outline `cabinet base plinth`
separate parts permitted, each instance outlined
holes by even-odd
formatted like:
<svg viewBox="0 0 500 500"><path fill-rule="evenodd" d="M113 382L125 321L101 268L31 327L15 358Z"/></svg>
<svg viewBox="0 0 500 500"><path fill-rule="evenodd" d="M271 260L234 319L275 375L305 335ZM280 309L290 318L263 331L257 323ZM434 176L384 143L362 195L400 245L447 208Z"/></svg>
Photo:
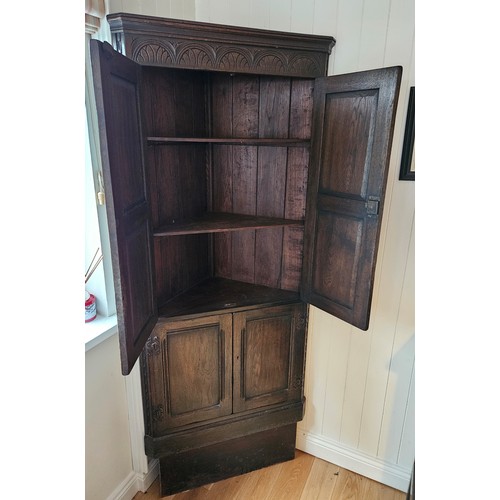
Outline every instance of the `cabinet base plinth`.
<svg viewBox="0 0 500 500"><path fill-rule="evenodd" d="M160 491L162 497L242 474L278 463L294 459L295 455L296 423L253 434L247 436L200 448L160 458Z"/></svg>

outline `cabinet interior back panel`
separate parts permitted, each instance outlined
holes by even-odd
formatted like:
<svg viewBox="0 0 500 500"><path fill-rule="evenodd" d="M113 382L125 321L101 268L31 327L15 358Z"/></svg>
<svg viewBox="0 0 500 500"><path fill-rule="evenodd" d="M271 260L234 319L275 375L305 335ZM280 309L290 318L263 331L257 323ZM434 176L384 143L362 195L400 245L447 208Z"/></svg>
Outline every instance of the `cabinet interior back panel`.
<svg viewBox="0 0 500 500"><path fill-rule="evenodd" d="M142 110L145 120L144 124L146 128L144 135L149 136L194 137L198 136L203 137L207 131L207 114L205 94L207 74L205 72L144 66L142 72L143 80L143 106Z"/></svg>
<svg viewBox="0 0 500 500"><path fill-rule="evenodd" d="M186 145L146 146L147 181L149 189L150 203L153 228L203 214L207 211L207 145ZM202 72L144 67L142 105L144 136L207 137L206 74ZM160 305L188 290L203 279L210 277L212 268L209 235L197 235L154 238L157 297Z"/></svg>
<svg viewBox="0 0 500 500"><path fill-rule="evenodd" d="M255 146L204 144L146 145L147 179L153 229L211 211L304 220L309 151L308 146ZM143 67L143 94L142 98L143 136L286 139L291 138L310 140L313 80L285 77L276 77ZM156 289L160 305L185 292L205 278L216 276L298 292L301 275L303 246L303 228L273 228L194 236L155 238Z"/></svg>
<svg viewBox="0 0 500 500"><path fill-rule="evenodd" d="M213 211L228 211L250 215L262 215L303 220L305 212L305 200L309 155L309 147L241 146L214 145L212 149L211 202ZM310 139L311 129L312 97L313 81L308 79L215 73L211 75L211 136L216 137L253 138L295 138ZM214 271L217 276L290 290L298 291L302 264L303 228L270 228L214 235Z"/></svg>
<svg viewBox="0 0 500 500"><path fill-rule="evenodd" d="M160 306L179 295L187 291L198 283L211 276L211 261L209 235L205 234L196 234L194 235L184 235L154 240L154 254L156 270L156 285L158 300Z"/></svg>

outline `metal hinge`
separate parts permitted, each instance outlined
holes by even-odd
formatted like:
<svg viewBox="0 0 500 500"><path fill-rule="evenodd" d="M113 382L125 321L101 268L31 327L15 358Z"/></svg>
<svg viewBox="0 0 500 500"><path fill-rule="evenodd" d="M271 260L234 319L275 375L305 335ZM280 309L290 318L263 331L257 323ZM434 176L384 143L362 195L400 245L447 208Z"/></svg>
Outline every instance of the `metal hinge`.
<svg viewBox="0 0 500 500"><path fill-rule="evenodd" d="M379 214L379 210L380 198L376 197L369 197L367 202L365 203L367 214L368 215L377 215Z"/></svg>
<svg viewBox="0 0 500 500"><path fill-rule="evenodd" d="M153 422L159 422L163 420L164 413L165 413L163 405L159 404L161 405L153 406L152 409L152 418Z"/></svg>
<svg viewBox="0 0 500 500"><path fill-rule="evenodd" d="M101 171L99 170L97 174L98 180L98 184L97 201L99 205L103 205L105 204L105 200L104 183Z"/></svg>

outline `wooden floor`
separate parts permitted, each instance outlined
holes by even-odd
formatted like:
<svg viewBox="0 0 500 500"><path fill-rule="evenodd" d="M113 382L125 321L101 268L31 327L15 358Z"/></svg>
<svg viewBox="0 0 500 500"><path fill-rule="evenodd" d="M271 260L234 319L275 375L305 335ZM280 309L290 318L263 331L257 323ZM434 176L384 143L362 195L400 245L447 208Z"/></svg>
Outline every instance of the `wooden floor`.
<svg viewBox="0 0 500 500"><path fill-rule="evenodd" d="M328 500L405 500L406 494L399 491L297 450L295 459L291 461L269 467L198 488L162 498L166 500L274 500L311 500L315 499ZM161 498L159 494L159 483L158 477L146 493L139 492L132 500L155 500Z"/></svg>

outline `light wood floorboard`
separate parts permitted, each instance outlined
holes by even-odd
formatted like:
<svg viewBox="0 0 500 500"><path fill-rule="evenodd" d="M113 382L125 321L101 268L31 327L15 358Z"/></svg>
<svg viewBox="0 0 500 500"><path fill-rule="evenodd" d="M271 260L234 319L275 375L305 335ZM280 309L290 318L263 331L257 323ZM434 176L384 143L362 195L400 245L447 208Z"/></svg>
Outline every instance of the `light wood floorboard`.
<svg viewBox="0 0 500 500"><path fill-rule="evenodd" d="M162 498L166 500L405 500L406 494L402 492L297 450L294 460L272 466L170 496L160 497L159 492L159 482L157 478L146 493L139 492L132 500L156 500Z"/></svg>

